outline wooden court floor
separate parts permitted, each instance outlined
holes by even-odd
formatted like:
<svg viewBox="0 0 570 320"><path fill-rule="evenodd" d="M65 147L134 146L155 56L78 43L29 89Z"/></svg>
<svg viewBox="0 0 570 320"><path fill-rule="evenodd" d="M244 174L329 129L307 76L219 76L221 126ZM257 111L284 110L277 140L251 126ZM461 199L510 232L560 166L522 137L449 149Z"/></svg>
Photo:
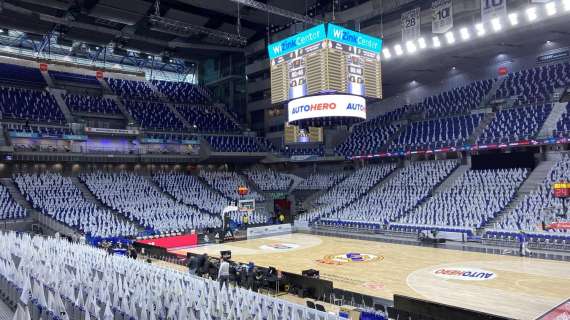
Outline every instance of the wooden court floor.
<svg viewBox="0 0 570 320"><path fill-rule="evenodd" d="M333 281L335 287L392 300L394 294L401 294L519 319L535 319L570 297L570 263L564 262L421 247L303 234L292 234L279 236L185 249L178 249L175 253L193 252L219 256L219 250L232 250L232 260L240 262L252 262L262 266L273 266L279 269L296 273L312 268L320 271L321 278Z"/></svg>

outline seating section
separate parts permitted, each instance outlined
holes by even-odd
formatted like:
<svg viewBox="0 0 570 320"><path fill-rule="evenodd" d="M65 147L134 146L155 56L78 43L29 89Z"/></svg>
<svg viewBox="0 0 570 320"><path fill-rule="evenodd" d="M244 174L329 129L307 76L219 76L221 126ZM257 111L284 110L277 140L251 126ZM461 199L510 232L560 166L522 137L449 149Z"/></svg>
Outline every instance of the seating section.
<svg viewBox="0 0 570 320"><path fill-rule="evenodd" d="M390 149L395 151L402 150L410 150L426 148L433 148L455 146L459 146L465 144L472 133L483 117L480 113L475 115L458 116L428 120L410 123L394 140L390 146Z"/></svg>
<svg viewBox="0 0 570 320"><path fill-rule="evenodd" d="M192 125L195 125L198 131L211 133L234 132L240 131L236 123L229 118L217 108L213 106L199 105L175 105L176 109L182 116L186 120Z"/></svg>
<svg viewBox="0 0 570 320"><path fill-rule="evenodd" d="M539 187L525 196L521 202L501 221L497 223L496 229L535 231L542 231L542 223L549 224L549 222L554 222L554 215L563 211L562 199L554 198L552 187L555 182L564 181L570 181L570 155L567 154L553 166L547 176ZM551 229L550 232L565 232L568 230L561 230Z"/></svg>
<svg viewBox="0 0 570 320"><path fill-rule="evenodd" d="M496 98L500 99L513 97L516 98L514 106L538 103L549 102L552 94L555 89L570 85L570 62L544 66L523 70L509 74L505 80L497 90Z"/></svg>
<svg viewBox="0 0 570 320"><path fill-rule="evenodd" d="M348 173L343 171L334 171L330 172L326 172L312 173L301 182L296 188L298 190L325 190L329 188L338 183L346 177Z"/></svg>
<svg viewBox="0 0 570 320"><path fill-rule="evenodd" d="M202 213L196 209L174 200L161 192L148 180L143 176L128 172L113 173L109 172L95 172L88 174L82 174L80 177L85 183L93 194L105 204L111 208L120 212L128 218L156 231L173 231L178 232L215 227L221 227L221 218Z"/></svg>
<svg viewBox="0 0 570 320"><path fill-rule="evenodd" d="M292 177L286 174L281 173L270 169L258 168L255 168L244 171L244 174L258 186L261 190L266 191L287 191L291 185L293 181Z"/></svg>
<svg viewBox="0 0 570 320"><path fill-rule="evenodd" d="M282 320L291 319L340 320L338 316L239 287L227 286L221 288L218 282L208 279L202 279L184 272L145 262L116 255L108 255L102 250L75 243L70 243L63 239L35 237L25 234L8 232L0 234L0 292L15 305L19 304L16 319L106 319L241 319L250 318ZM18 303L21 295L26 304Z"/></svg>
<svg viewBox="0 0 570 320"><path fill-rule="evenodd" d="M316 207L305 214L299 217L299 220L312 222L322 217L331 217L342 208L347 205L363 196L375 185L395 170L397 165L391 163L389 164L376 164L366 166L357 170L345 179L334 186L314 201Z"/></svg>
<svg viewBox="0 0 570 320"><path fill-rule="evenodd" d="M169 108L169 107L164 104L156 102L149 102L133 100L125 100L125 106L128 111L139 124L144 128L148 130L171 131L183 131L184 125Z"/></svg>
<svg viewBox="0 0 570 320"><path fill-rule="evenodd" d="M4 185L0 185L0 220L9 220L26 218L27 214L26 210L17 203L13 199L8 190Z"/></svg>
<svg viewBox="0 0 570 320"><path fill-rule="evenodd" d="M384 224L397 220L415 207L428 196L431 190L442 182L458 165L457 160L448 160L444 161L433 161L415 162L402 169L390 179L377 188L368 193L356 201L336 212L332 212L329 217L344 221L355 221L376 222Z"/></svg>
<svg viewBox="0 0 570 320"><path fill-rule="evenodd" d="M566 106L566 110L559 120L556 125L556 132L555 134L559 136L565 135L566 136L570 136L570 104L569 102Z"/></svg>
<svg viewBox="0 0 570 320"><path fill-rule="evenodd" d="M497 170L469 170L455 181L453 185L430 198L423 204L409 214L400 219L400 222L414 225L449 226L480 228L496 217L512 200L518 189L530 173L528 169L499 169Z"/></svg>
<svg viewBox="0 0 570 320"><path fill-rule="evenodd" d="M281 153L289 157L294 156L325 156L325 149L324 144L320 143L312 143L307 145L300 144L292 145L288 145L281 148Z"/></svg>
<svg viewBox="0 0 570 320"><path fill-rule="evenodd" d="M24 89L20 88L4 87L0 87L0 110L4 119L9 119L26 120L36 122L59 123L63 123L65 119L64 115L58 106L54 97L46 91Z"/></svg>
<svg viewBox="0 0 570 320"><path fill-rule="evenodd" d="M233 200L238 200L242 197L238 193L238 188L241 186L248 186L247 181L241 176L234 171L223 171L201 170L198 175L207 182L210 186L219 191L226 197ZM252 198L258 201L265 201L264 197L251 188L249 188L249 193L246 198Z"/></svg>
<svg viewBox="0 0 570 320"><path fill-rule="evenodd" d="M95 113L99 114L116 115L120 115L121 112L114 100L97 96L81 95L67 94L63 97L65 102L72 112Z"/></svg>
<svg viewBox="0 0 570 320"><path fill-rule="evenodd" d="M190 83L182 82L174 82L153 80L152 83L158 90L170 100L177 103L202 104L206 104L207 100L205 95L207 94L205 90L199 86Z"/></svg>
<svg viewBox="0 0 570 320"><path fill-rule="evenodd" d="M119 96L126 99L153 101L159 100L159 98L153 90L146 81L137 81L120 79L110 78L106 78L107 81L112 90Z"/></svg>
<svg viewBox="0 0 570 320"><path fill-rule="evenodd" d="M212 149L217 152L267 152L271 150L271 146L268 141L264 139L259 137L239 136L205 136Z"/></svg>
<svg viewBox="0 0 570 320"><path fill-rule="evenodd" d="M468 112L479 107L483 99L489 92L493 85L494 80L482 80L473 82L468 85L425 98L421 104L420 109L425 110L427 118L440 117Z"/></svg>
<svg viewBox="0 0 570 320"><path fill-rule="evenodd" d="M51 71L50 69L49 73L50 77L56 81L71 83L82 84L92 86L100 87L101 85L95 76L91 76L89 75L72 73L56 71Z"/></svg>
<svg viewBox="0 0 570 320"><path fill-rule="evenodd" d="M10 132L27 133L32 133L38 134L42 136L60 137L64 135L69 135L73 134L71 129L63 127L52 127L30 124L32 125L27 125L19 123L9 123L4 125Z"/></svg>
<svg viewBox="0 0 570 320"><path fill-rule="evenodd" d="M22 193L33 206L44 214L62 223L92 236L105 237L136 235L137 231L133 224L122 220L117 217L109 210L99 208L93 203L84 198L81 192L73 183L71 178L63 176L57 173L44 173L40 174L16 174L13 178Z"/></svg>
<svg viewBox="0 0 570 320"><path fill-rule="evenodd" d="M497 112L496 116L486 128L478 140L479 144L496 143L504 143L517 141L535 138L552 109L552 104L544 104L546 105L531 106L505 109Z"/></svg>
<svg viewBox="0 0 570 320"><path fill-rule="evenodd" d="M7 64L0 63L0 83L9 85L13 85L33 87L44 87L46 83L39 69L40 68L30 68L17 65Z"/></svg>

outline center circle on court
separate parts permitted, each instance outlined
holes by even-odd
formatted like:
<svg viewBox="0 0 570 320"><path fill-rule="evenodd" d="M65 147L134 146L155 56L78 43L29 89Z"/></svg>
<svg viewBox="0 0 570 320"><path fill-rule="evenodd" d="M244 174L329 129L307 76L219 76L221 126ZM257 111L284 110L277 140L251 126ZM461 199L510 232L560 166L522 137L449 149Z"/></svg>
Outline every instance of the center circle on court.
<svg viewBox="0 0 570 320"><path fill-rule="evenodd" d="M273 244L268 244L258 247L262 250L280 251L281 250L290 250L294 249L299 248L299 244L289 243L271 243Z"/></svg>

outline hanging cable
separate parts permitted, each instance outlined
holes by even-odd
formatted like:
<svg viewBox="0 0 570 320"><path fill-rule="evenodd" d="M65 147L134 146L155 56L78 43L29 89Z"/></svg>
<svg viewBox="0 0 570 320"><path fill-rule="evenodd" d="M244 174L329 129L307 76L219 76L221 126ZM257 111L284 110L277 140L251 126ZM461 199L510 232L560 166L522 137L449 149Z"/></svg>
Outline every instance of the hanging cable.
<svg viewBox="0 0 570 320"><path fill-rule="evenodd" d="M237 6L237 22L236 26L237 30L237 35L240 36L241 34L241 25L240 8L240 4L238 1Z"/></svg>
<svg viewBox="0 0 570 320"><path fill-rule="evenodd" d="M160 16L160 0L156 0L155 3L155 14L156 16Z"/></svg>

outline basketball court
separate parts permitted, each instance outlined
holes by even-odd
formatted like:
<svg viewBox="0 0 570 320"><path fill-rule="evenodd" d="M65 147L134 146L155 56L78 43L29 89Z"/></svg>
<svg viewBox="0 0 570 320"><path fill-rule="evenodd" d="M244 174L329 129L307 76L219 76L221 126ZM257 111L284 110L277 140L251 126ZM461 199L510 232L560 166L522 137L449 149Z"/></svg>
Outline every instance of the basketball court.
<svg viewBox="0 0 570 320"><path fill-rule="evenodd" d="M279 236L192 248L178 248L171 252L184 255L188 252L201 253L218 256L221 250L232 250L232 260L239 262L253 261L257 265L274 267L286 271L300 274L302 270L314 268L320 271L321 278L333 281L334 287L392 300L394 294L401 294L519 319L534 319L570 298L570 271L567 263L563 262L421 247L303 234L299 233Z"/></svg>

